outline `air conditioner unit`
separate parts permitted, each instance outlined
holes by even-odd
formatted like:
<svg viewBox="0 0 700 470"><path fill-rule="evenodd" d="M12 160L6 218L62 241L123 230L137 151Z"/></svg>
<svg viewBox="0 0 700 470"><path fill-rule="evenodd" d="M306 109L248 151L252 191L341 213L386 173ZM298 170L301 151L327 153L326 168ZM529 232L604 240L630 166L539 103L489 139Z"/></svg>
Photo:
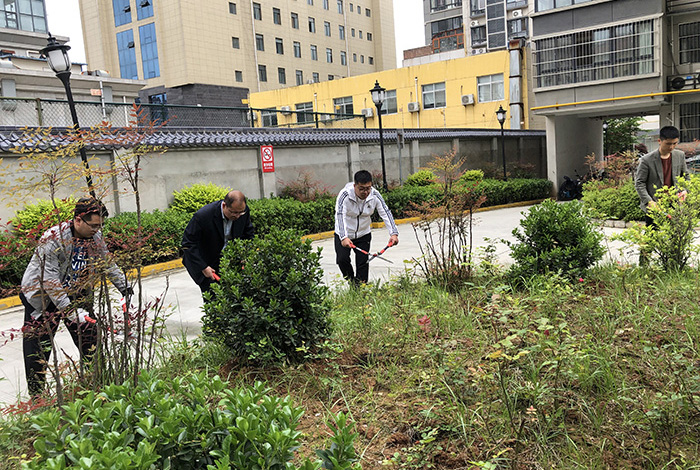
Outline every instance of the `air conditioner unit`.
<svg viewBox="0 0 700 470"><path fill-rule="evenodd" d="M522 16L522 10L513 10L512 13L512 17L514 18L518 18Z"/></svg>
<svg viewBox="0 0 700 470"><path fill-rule="evenodd" d="M332 116L329 114L321 114L320 117L320 121L326 122L332 120Z"/></svg>
<svg viewBox="0 0 700 470"><path fill-rule="evenodd" d="M408 106L408 111L412 113L420 111L420 103L418 102L409 102L407 108Z"/></svg>
<svg viewBox="0 0 700 470"><path fill-rule="evenodd" d="M289 106L282 106L281 105L280 110L284 115L288 115L291 114L291 107Z"/></svg>
<svg viewBox="0 0 700 470"><path fill-rule="evenodd" d="M667 77L667 89L670 91L677 91L687 89L695 89L700 88L700 74L685 74L672 76Z"/></svg>
<svg viewBox="0 0 700 470"><path fill-rule="evenodd" d="M486 48L474 48L476 49L472 49L472 55L476 55L486 53Z"/></svg>
<svg viewBox="0 0 700 470"><path fill-rule="evenodd" d="M374 116L374 109L372 108L364 108L361 110L361 114L364 116L368 118L370 118Z"/></svg>
<svg viewBox="0 0 700 470"><path fill-rule="evenodd" d="M473 27L479 26L479 21L477 20L473 20L470 22L470 26Z"/></svg>
<svg viewBox="0 0 700 470"><path fill-rule="evenodd" d="M475 100L474 94L467 94L461 96L461 104L465 106L474 104Z"/></svg>

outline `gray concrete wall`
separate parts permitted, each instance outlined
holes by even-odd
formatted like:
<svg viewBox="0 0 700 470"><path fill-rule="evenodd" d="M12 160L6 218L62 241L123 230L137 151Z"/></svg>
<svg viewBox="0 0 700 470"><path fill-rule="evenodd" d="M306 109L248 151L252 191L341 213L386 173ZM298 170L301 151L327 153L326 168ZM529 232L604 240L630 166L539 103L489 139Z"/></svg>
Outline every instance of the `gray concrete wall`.
<svg viewBox="0 0 700 470"><path fill-rule="evenodd" d="M356 170L365 169L376 174L381 172L381 154L379 145L353 142L346 145L292 146L274 146L275 173L262 173L259 147L172 148L162 154L153 154L142 160L140 176L140 190L142 210L166 209L172 200L173 192L195 183L213 183L223 187L239 189L249 197L255 199L278 194L285 184L297 180L301 171L306 171L333 191L337 191L350 180ZM500 138L482 137L472 139L418 140L406 141L401 150L395 141L385 143L387 181L399 182L399 152L403 178L425 166L437 155L445 155L457 147L457 155L466 158L465 169L483 168L486 163L500 168ZM49 199L44 189L32 190L29 198L13 189L21 178L30 178L37 173L20 166L19 156L15 154L1 154L0 173L3 179L0 207L0 223L6 223L18 209L39 199ZM120 179L100 178L100 173L108 168L115 156L110 152L98 152L90 161L98 191L112 214L136 210L135 198L128 185ZM545 158L544 138L540 136L527 137L506 137L506 149L508 165L520 162L533 164L545 177ZM58 197L74 196L79 197L87 193L83 178L66 183L58 193ZM79 166L80 158L73 158L71 162Z"/></svg>

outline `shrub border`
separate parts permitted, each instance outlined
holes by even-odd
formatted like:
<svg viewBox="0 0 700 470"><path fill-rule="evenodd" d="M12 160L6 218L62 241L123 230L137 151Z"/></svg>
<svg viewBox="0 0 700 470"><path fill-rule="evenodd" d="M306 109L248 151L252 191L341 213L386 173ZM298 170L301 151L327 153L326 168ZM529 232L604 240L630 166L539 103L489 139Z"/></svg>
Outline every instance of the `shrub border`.
<svg viewBox="0 0 700 470"><path fill-rule="evenodd" d="M183 268L181 257L177 259L151 265L144 266L141 271L142 276L146 277L166 271ZM507 208L538 204L547 199L539 199L535 200L515 202L506 204L483 207L479 208L476 212L482 212ZM0 316L5 310L22 305L18 295L0 299ZM333 237L334 231L327 231L314 234L304 235L301 239L308 239L314 241L328 239ZM396 224L404 224L416 222L421 219L417 217L400 219L395 221ZM384 222L375 222L371 224L372 228L380 228L384 227ZM130 274L136 273L134 271Z"/></svg>

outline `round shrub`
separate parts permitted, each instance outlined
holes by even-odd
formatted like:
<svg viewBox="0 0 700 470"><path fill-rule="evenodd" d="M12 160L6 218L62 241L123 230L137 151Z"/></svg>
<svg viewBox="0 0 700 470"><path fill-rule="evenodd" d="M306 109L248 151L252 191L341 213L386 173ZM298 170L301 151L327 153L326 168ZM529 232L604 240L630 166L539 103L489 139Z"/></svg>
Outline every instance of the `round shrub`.
<svg viewBox="0 0 700 470"><path fill-rule="evenodd" d="M192 214L205 205L215 201L224 199L229 190L216 185L212 183L204 184L198 183L174 192L174 198L170 206L171 210Z"/></svg>
<svg viewBox="0 0 700 470"><path fill-rule="evenodd" d="M484 171L476 169L478 170L469 170L464 172L459 178L460 182L467 182L482 181L484 178Z"/></svg>
<svg viewBox="0 0 700 470"><path fill-rule="evenodd" d="M39 200L35 203L26 206L22 209L16 212L15 217L10 220L15 232L19 236L25 236L29 235L35 238L39 238L46 229L63 221L72 219L76 201L74 198L56 199L56 208L51 200Z"/></svg>
<svg viewBox="0 0 700 470"><path fill-rule="evenodd" d="M601 218L610 218L628 221L633 220L644 220L644 214L640 207L640 202L638 194L634 186L634 182L631 178L626 180L623 184L616 186L606 187L599 181L593 181L585 183L582 200L586 208L590 209L595 216Z"/></svg>
<svg viewBox="0 0 700 470"><path fill-rule="evenodd" d="M213 293L204 307L203 328L204 333L223 342L236 357L256 363L271 363L287 360L292 361L302 359L306 351L313 348L328 335L327 315L330 307L326 300L328 288L322 285L323 271L320 264L320 249L313 250L310 241L301 239L299 233L293 230L276 230L263 238L257 237L252 240L232 240L224 250L219 273L221 281L212 285Z"/></svg>
<svg viewBox="0 0 700 470"><path fill-rule="evenodd" d="M516 229L512 232L518 243L509 243L515 264L511 267L510 274L516 278L526 278L536 274L561 271L566 276L577 277L603 257L605 250L601 243L603 236L602 232L595 227L591 220L583 211L583 205L579 200L565 203L558 203L552 200L545 200L542 204L532 207Z"/></svg>
<svg viewBox="0 0 700 470"><path fill-rule="evenodd" d="M428 186L436 182L437 176L430 170L426 169L422 169L410 175L406 180L404 184L406 186Z"/></svg>

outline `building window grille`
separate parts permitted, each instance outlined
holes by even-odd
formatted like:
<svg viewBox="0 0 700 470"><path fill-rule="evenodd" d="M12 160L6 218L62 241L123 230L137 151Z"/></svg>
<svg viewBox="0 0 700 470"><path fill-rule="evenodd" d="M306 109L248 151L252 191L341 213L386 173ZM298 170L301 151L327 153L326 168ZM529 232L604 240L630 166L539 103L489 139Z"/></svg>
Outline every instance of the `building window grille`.
<svg viewBox="0 0 700 470"><path fill-rule="evenodd" d="M680 63L695 63L700 62L700 22L689 23L679 24L679 43Z"/></svg>
<svg viewBox="0 0 700 470"><path fill-rule="evenodd" d="M683 142L692 142L700 139L700 102L693 103L688 103L680 104L679 112L680 122L680 140Z"/></svg>
<svg viewBox="0 0 700 470"><path fill-rule="evenodd" d="M659 42L654 30L654 20L646 20L637 22L584 31L542 39L535 41L534 67L536 87L545 87L611 79L621 77L633 76L653 73L657 67L658 47Z"/></svg>

